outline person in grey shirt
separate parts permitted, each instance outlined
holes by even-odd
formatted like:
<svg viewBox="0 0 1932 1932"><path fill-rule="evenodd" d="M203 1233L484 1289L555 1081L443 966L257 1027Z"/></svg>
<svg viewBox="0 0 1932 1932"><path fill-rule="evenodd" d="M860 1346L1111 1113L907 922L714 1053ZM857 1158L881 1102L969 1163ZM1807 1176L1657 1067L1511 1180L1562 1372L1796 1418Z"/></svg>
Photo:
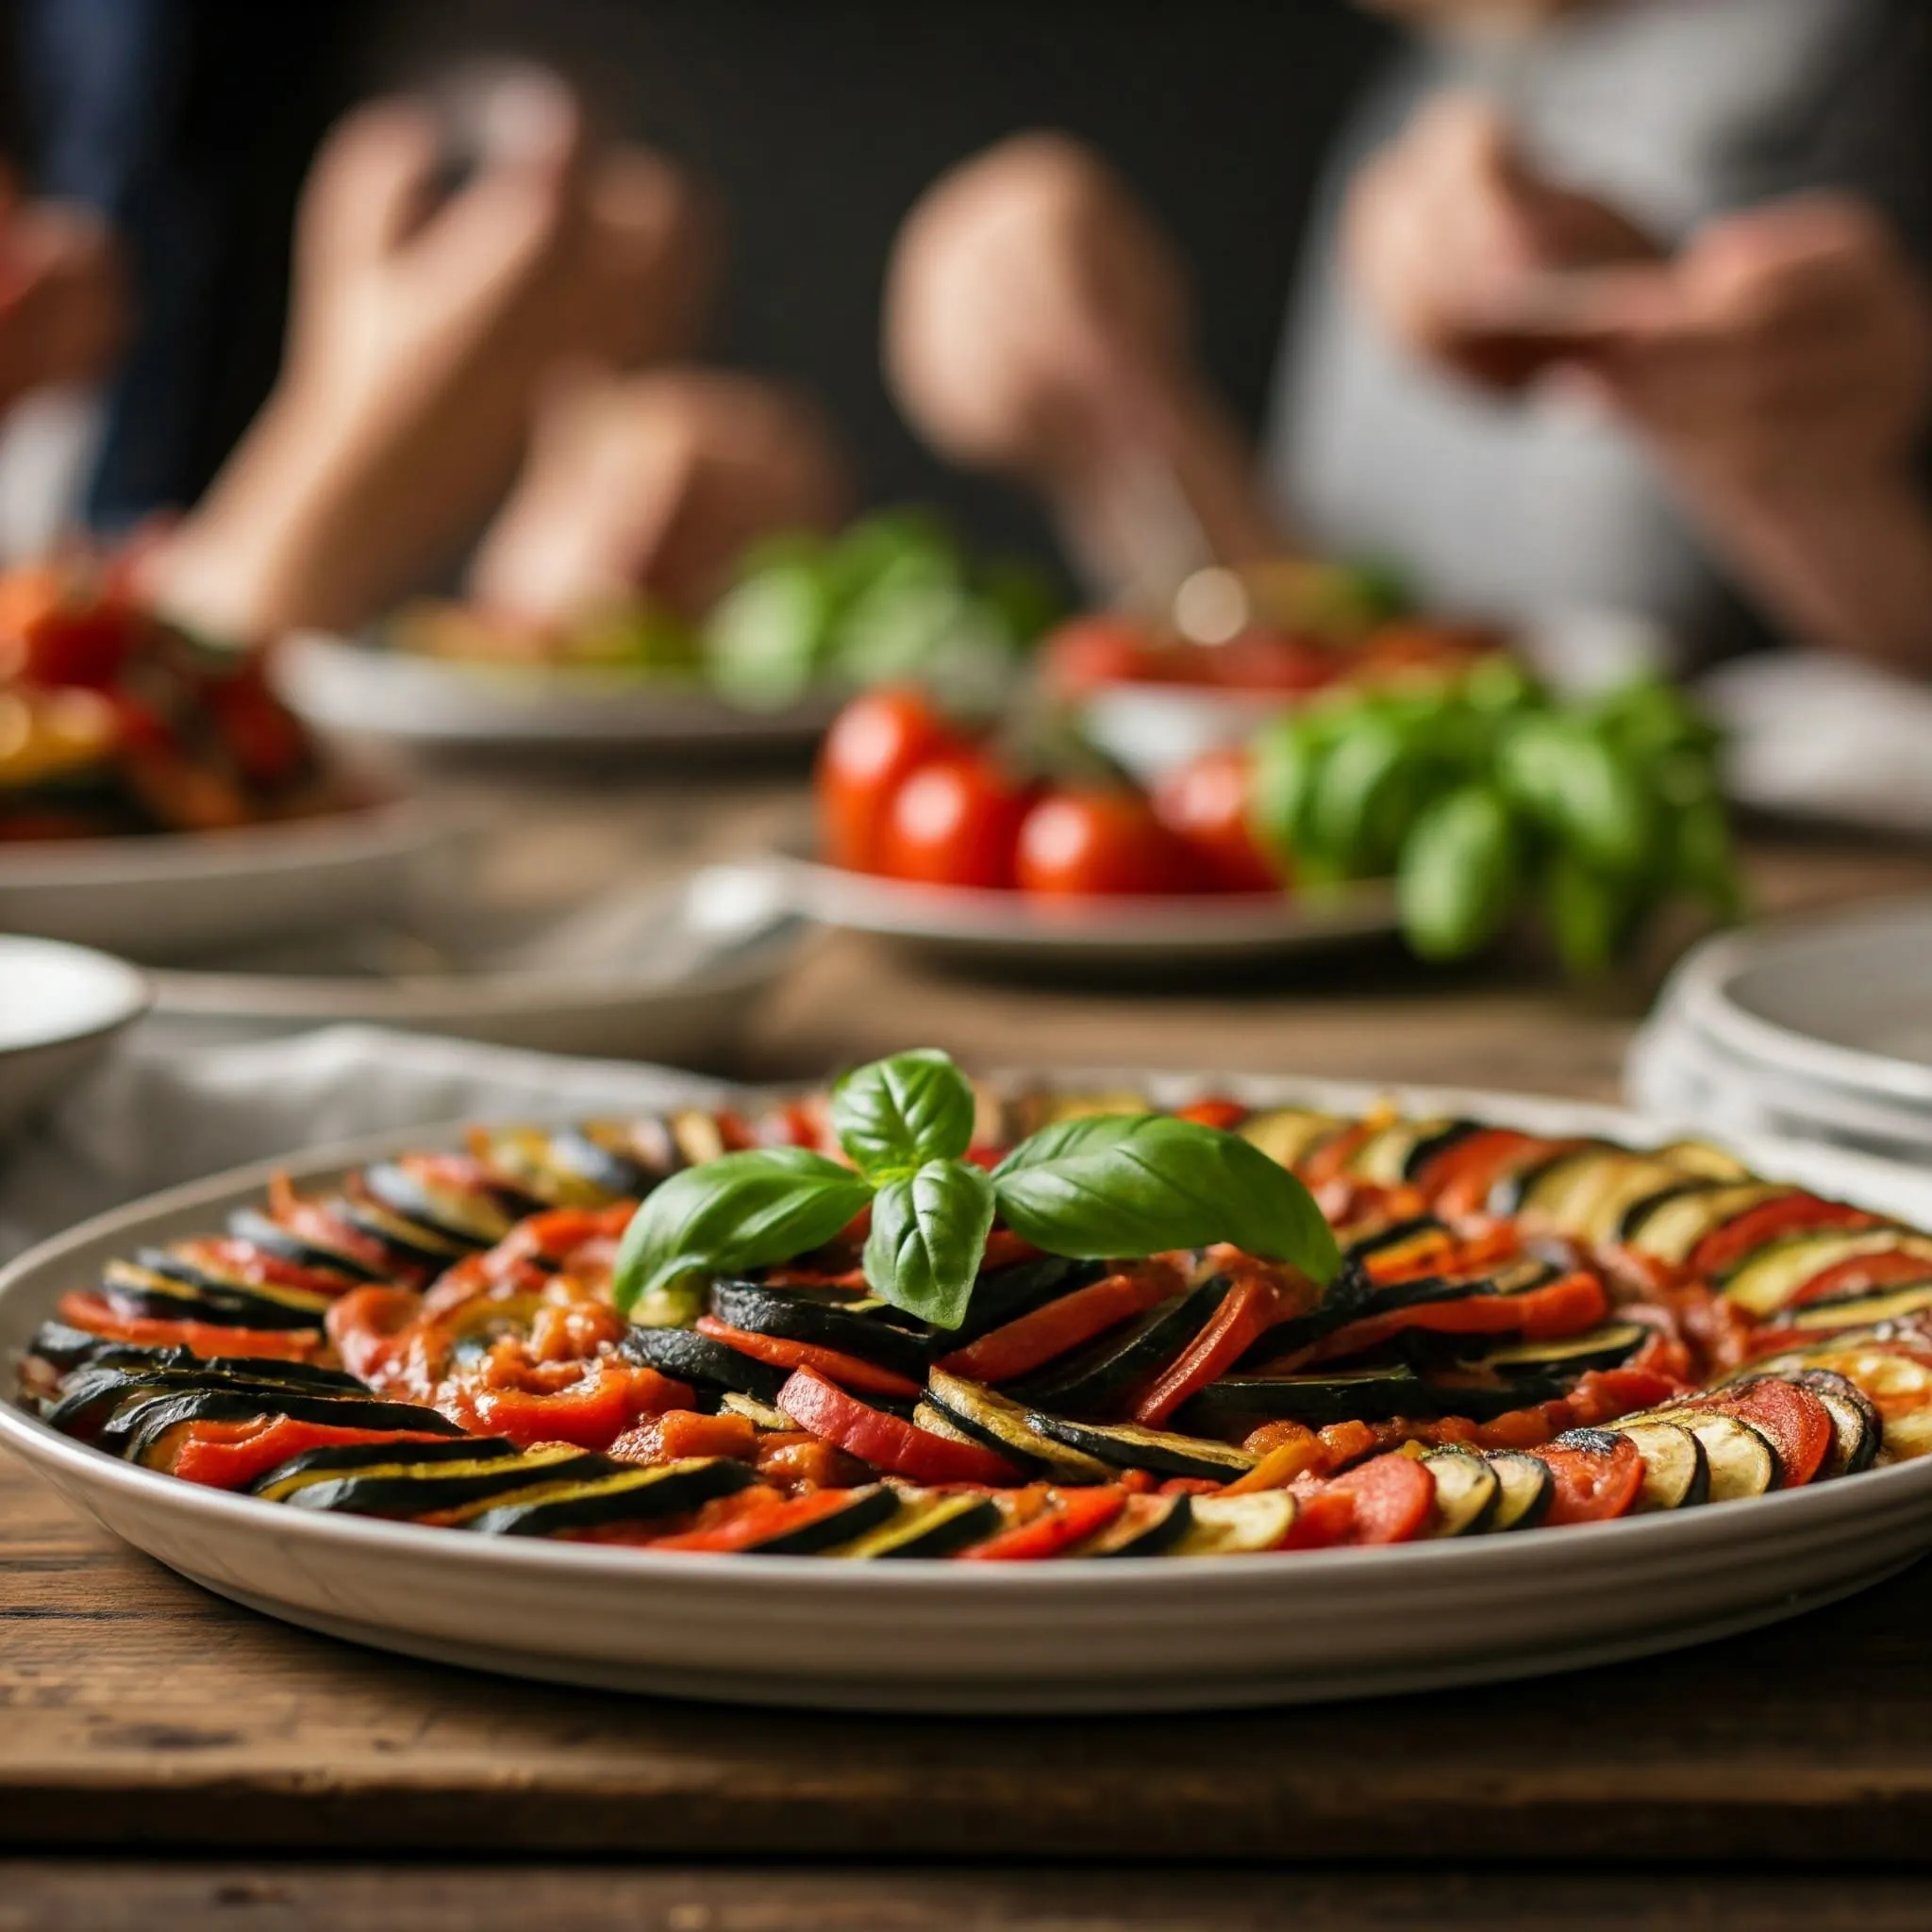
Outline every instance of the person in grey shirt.
<svg viewBox="0 0 1932 1932"><path fill-rule="evenodd" d="M889 290L887 358L908 414L956 458L1021 474L1045 492L1097 576L1127 581L1161 493L1222 561L1282 541L1399 559L1430 603L1518 618L1584 603L1655 617L1696 659L1769 632L1932 672L1932 507L1922 468L1932 405L1932 304L1924 276L1932 176L1932 18L1918 0L1385 0L1417 21L1416 47L1364 106L1341 149L1290 327L1260 476L1190 360L1180 278L1159 238L1098 157L1041 137L997 150L941 183L908 223Z"/></svg>

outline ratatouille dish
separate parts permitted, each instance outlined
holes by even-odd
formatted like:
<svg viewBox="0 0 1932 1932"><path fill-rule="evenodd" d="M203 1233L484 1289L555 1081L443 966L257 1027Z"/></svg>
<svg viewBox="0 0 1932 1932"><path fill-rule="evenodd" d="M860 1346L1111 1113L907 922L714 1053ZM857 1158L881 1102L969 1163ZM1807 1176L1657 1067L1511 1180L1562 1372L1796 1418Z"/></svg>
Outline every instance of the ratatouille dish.
<svg viewBox="0 0 1932 1932"><path fill-rule="evenodd" d="M1382 1108L1358 1119L1212 1097L1163 1113L1135 1095L974 1089L941 1054L919 1051L856 1071L828 1091L780 1103L548 1128L478 1129L465 1152L401 1154L311 1193L279 1181L220 1233L132 1252L67 1293L21 1362L22 1399L61 1433L145 1468L286 1507L661 1551L998 1562L1239 1555L1511 1533L1720 1504L1832 1480L1932 1451L1932 1238L1868 1210L1755 1175L1715 1147L1688 1141L1650 1150Z"/></svg>

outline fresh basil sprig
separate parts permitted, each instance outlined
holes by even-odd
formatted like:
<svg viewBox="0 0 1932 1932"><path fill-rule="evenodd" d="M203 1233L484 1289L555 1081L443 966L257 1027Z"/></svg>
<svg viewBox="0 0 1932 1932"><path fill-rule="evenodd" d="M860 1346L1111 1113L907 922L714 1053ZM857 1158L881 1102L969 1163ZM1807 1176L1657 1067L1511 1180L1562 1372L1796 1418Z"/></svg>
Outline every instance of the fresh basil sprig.
<svg viewBox="0 0 1932 1932"><path fill-rule="evenodd" d="M961 1325L995 1220L1046 1252L1077 1258L1127 1258L1226 1241L1257 1257L1288 1262L1324 1285L1341 1266L1334 1236L1302 1183L1241 1137L1163 1114L1091 1116L1053 1125L1014 1147L991 1175L967 1158L975 1110L972 1086L945 1054L925 1048L870 1064L845 1075L833 1090L832 1125L854 1168L797 1148L732 1153L677 1174L649 1196L625 1232L615 1270L613 1299L627 1313L648 1298L652 1320L689 1320L687 1283L706 1274L778 1264L825 1244L869 1205L873 1222L862 1257L867 1285L882 1299L943 1329Z"/></svg>

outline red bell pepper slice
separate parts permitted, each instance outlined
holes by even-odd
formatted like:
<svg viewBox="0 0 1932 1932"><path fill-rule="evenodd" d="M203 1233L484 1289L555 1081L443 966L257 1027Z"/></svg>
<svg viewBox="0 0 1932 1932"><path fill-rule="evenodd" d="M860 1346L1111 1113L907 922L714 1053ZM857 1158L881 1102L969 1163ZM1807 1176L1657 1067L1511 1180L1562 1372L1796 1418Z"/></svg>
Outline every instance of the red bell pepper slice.
<svg viewBox="0 0 1932 1932"><path fill-rule="evenodd" d="M1555 1478L1555 1495L1545 1522L1551 1526L1615 1519L1629 1513L1641 1491L1644 1468L1641 1452L1626 1436L1610 1437L1602 1448L1552 1444L1526 1451L1545 1462Z"/></svg>
<svg viewBox="0 0 1932 1932"><path fill-rule="evenodd" d="M1108 1525L1125 1506L1126 1491L1108 1486L1056 1491L1050 1506L1030 1520L999 1532L960 1553L960 1560L1000 1562L1047 1560Z"/></svg>
<svg viewBox="0 0 1932 1932"><path fill-rule="evenodd" d="M1602 1320L1608 1308L1608 1295L1602 1282L1591 1274L1579 1272L1515 1296L1481 1293L1390 1311L1343 1326L1309 1354L1309 1360L1334 1359L1374 1345L1394 1334L1409 1330L1465 1335L1521 1333L1528 1339L1551 1339L1585 1331Z"/></svg>
<svg viewBox="0 0 1932 1932"><path fill-rule="evenodd" d="M997 1327L940 1359L941 1370L980 1382L996 1383L1021 1376L1147 1309L1175 1291L1175 1280L1163 1270L1152 1268L1108 1277L1058 1298Z"/></svg>
<svg viewBox="0 0 1932 1932"><path fill-rule="evenodd" d="M1160 1426L1191 1396L1224 1374L1267 1329L1288 1313L1280 1286L1261 1274L1250 1274L1241 1280L1226 1296L1195 1339L1167 1369L1154 1378L1134 1407L1135 1421L1146 1426Z"/></svg>
<svg viewBox="0 0 1932 1932"><path fill-rule="evenodd" d="M640 1417L692 1406L695 1397L689 1386L642 1366L606 1361L589 1367L575 1384L552 1391L462 1385L439 1391L438 1406L445 1415L475 1433L505 1437L523 1446L559 1441L592 1450L608 1449Z"/></svg>
<svg viewBox="0 0 1932 1932"><path fill-rule="evenodd" d="M92 1291L75 1291L61 1296L58 1311L61 1322L108 1340L149 1348L183 1347L201 1358L235 1357L303 1361L319 1354L325 1339L321 1329L256 1330L189 1321L123 1315L102 1296Z"/></svg>
<svg viewBox="0 0 1932 1932"><path fill-rule="evenodd" d="M1555 1154L1565 1142L1508 1129L1485 1129L1456 1141L1424 1164L1418 1181L1425 1194L1432 1196L1435 1212L1451 1219L1481 1212L1495 1183L1506 1173Z"/></svg>
<svg viewBox="0 0 1932 1932"><path fill-rule="evenodd" d="M941 1437L864 1404L810 1369L803 1367L792 1374L780 1391L776 1406L806 1428L874 1466L924 1484L971 1484L1002 1487L1017 1484L1023 1475L1008 1460L983 1447Z"/></svg>
<svg viewBox="0 0 1932 1932"><path fill-rule="evenodd" d="M1932 1261L1924 1257L1891 1250L1852 1257L1824 1270L1805 1283L1784 1307L1790 1308L1860 1295L1879 1289L1932 1280Z"/></svg>
<svg viewBox="0 0 1932 1932"><path fill-rule="evenodd" d="M785 1338L741 1330L707 1314L694 1324L698 1331L768 1365L791 1370L808 1369L840 1385L874 1393L910 1397L921 1394L921 1385L898 1374L839 1350Z"/></svg>
<svg viewBox="0 0 1932 1932"><path fill-rule="evenodd" d="M1252 1109L1239 1102L1220 1097L1206 1097L1174 1110L1175 1118L1225 1132L1234 1130L1248 1117Z"/></svg>
<svg viewBox="0 0 1932 1932"><path fill-rule="evenodd" d="M222 1440L214 1430L227 1431L232 1425L191 1424L175 1457L172 1473L182 1479L224 1490L241 1490L293 1456L312 1448L341 1443L380 1443L450 1440L445 1432L367 1429L307 1423L281 1416L233 1440Z"/></svg>
<svg viewBox="0 0 1932 1932"><path fill-rule="evenodd" d="M1848 1230L1878 1225L1880 1217L1841 1203L1827 1201L1799 1191L1758 1203L1705 1235L1690 1251L1688 1263L1693 1272L1707 1275L1721 1275L1749 1254L1774 1238L1814 1228L1839 1227Z"/></svg>
<svg viewBox="0 0 1932 1932"><path fill-rule="evenodd" d="M827 1489L790 1500L774 1498L769 1491L732 1502L733 1507L724 1520L695 1529L651 1539L648 1547L658 1550L727 1554L757 1546L782 1533L797 1529L849 1506L850 1492L841 1489Z"/></svg>

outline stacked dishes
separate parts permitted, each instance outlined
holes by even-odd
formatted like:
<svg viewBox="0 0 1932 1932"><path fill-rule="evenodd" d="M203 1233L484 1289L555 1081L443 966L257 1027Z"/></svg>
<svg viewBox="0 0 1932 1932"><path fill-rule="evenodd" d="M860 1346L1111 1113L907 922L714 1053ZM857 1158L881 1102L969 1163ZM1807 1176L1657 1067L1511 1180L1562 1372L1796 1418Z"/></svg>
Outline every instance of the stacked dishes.
<svg viewBox="0 0 1932 1932"><path fill-rule="evenodd" d="M1797 922L1707 941L1678 966L1631 1051L1625 1085L1637 1105L1721 1133L1759 1132L1820 1141L1916 1162L1932 1156L1932 905L1917 900Z"/></svg>

